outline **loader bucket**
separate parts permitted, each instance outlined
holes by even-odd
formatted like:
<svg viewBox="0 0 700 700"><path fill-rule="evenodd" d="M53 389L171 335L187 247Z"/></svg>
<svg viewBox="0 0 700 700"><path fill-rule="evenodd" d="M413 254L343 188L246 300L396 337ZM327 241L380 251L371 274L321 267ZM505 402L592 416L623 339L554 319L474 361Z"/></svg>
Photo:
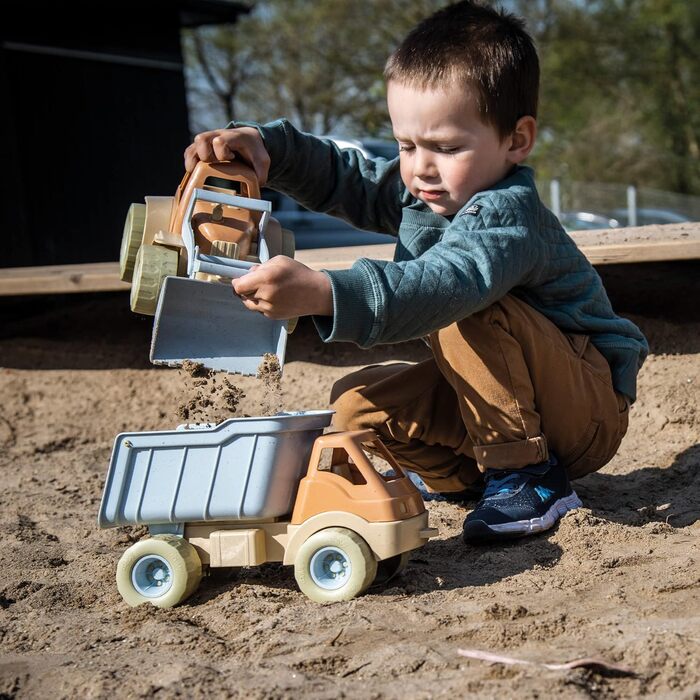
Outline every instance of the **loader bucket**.
<svg viewBox="0 0 700 700"><path fill-rule="evenodd" d="M255 375L266 353L277 354L281 370L284 363L287 335L286 320L273 321L256 312L248 310L234 293L229 284L207 282L181 277L170 276L165 278L155 314L150 355L151 363L178 366L187 360L201 363L208 368L247 375Z"/></svg>

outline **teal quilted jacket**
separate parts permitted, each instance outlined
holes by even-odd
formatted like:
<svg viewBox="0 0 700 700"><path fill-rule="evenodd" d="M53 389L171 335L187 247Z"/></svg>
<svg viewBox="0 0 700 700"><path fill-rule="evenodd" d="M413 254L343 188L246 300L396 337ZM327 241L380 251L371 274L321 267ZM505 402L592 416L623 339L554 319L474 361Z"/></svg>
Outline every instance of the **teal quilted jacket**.
<svg viewBox="0 0 700 700"><path fill-rule="evenodd" d="M445 218L411 195L400 180L398 160L367 159L356 149L341 150L331 142L297 131L286 119L258 127L271 158L269 186L290 196L309 209L340 217L358 228L389 233L398 236L393 262L360 258L349 270L325 271L332 283L334 316L313 318L324 341L351 341L363 347L418 338L487 307L509 292L537 309L565 332L586 334L609 362L615 388L635 401L637 373L648 352L647 342L635 323L615 315L598 274L563 229L556 217L540 202L531 168L520 166L489 190L475 194L455 216Z"/></svg>

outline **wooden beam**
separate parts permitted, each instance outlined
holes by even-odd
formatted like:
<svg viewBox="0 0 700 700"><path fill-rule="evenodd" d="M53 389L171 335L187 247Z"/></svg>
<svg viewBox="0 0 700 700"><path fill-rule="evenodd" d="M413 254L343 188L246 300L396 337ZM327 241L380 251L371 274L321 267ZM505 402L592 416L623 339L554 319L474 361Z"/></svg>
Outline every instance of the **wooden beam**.
<svg viewBox="0 0 700 700"><path fill-rule="evenodd" d="M574 232L569 234L593 265L700 259L700 223L684 223L670 225ZM115 262L0 269L0 296L127 290L130 286L119 279L119 264ZM357 258L364 257L381 260L393 259L394 244L299 250L295 258L314 269L342 269L350 267Z"/></svg>
<svg viewBox="0 0 700 700"><path fill-rule="evenodd" d="M128 290L130 285L121 281L119 275L119 262L106 262L100 263L48 266L10 268L0 269L0 296L13 295L46 294Z"/></svg>

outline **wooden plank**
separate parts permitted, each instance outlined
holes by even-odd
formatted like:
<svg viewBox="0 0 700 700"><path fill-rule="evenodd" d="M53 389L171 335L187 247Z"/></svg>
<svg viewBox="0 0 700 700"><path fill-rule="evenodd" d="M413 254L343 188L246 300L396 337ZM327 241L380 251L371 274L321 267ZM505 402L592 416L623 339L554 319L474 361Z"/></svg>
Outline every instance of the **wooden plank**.
<svg viewBox="0 0 700 700"><path fill-rule="evenodd" d="M571 237L594 265L700 259L700 222L658 226L574 232ZM84 264L0 269L0 296L127 290L130 286L119 279L119 263L107 263ZM383 244L298 251L296 258L313 269L346 269L358 258L365 257L381 260L393 259L394 245Z"/></svg>
<svg viewBox="0 0 700 700"><path fill-rule="evenodd" d="M119 277L119 263L106 262L84 264L12 268L0 269L0 296L13 295L46 294L128 290L130 285L121 281Z"/></svg>

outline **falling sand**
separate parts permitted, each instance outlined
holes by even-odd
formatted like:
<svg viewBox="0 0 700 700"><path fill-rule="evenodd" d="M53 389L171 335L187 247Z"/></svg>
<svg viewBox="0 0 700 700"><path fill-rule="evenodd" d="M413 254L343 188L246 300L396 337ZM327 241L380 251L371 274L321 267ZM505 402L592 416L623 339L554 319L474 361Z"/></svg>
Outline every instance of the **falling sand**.
<svg viewBox="0 0 700 700"><path fill-rule="evenodd" d="M241 416L240 404L247 394L230 380L233 375L226 372L209 369L202 364L191 360L185 360L179 372L184 378L183 398L176 410L176 419L190 423L208 423L217 424L229 418ZM256 413L262 416L271 416L283 411L281 381L281 369L278 356L266 352L258 368L256 378L261 381L264 391L259 402L259 409Z"/></svg>

